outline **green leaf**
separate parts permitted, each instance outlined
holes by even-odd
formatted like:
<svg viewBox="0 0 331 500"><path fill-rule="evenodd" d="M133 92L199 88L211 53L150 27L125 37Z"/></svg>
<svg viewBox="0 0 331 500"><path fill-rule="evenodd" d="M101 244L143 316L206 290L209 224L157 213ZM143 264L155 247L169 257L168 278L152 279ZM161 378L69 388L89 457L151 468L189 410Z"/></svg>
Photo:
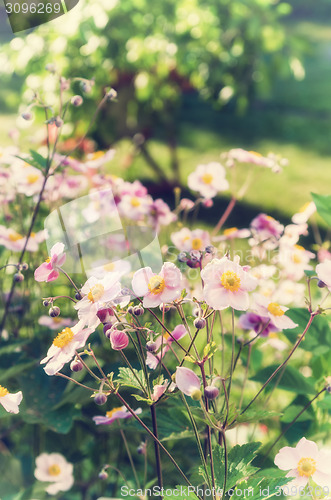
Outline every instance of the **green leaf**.
<svg viewBox="0 0 331 500"><path fill-rule="evenodd" d="M277 417L282 415L282 412L279 412L267 410L259 410L249 409L241 415L236 416L236 423L245 423L253 421L254 422L265 420L272 418L277 416Z"/></svg>
<svg viewBox="0 0 331 500"><path fill-rule="evenodd" d="M257 450L261 447L261 442L254 442L252 443L248 443L241 446L239 445L234 446L228 453L228 465L226 485L226 491L235 487L237 483L254 474L258 469L250 464L255 457ZM224 485L225 471L225 459L224 448L218 444L213 451L214 461L215 483L217 488L223 489ZM200 467L200 471L203 475L206 482L207 482L204 470ZM211 482L211 475L209 478Z"/></svg>
<svg viewBox="0 0 331 500"><path fill-rule="evenodd" d="M171 490L169 488L168 491L172 491L172 494L164 496L164 499L169 500L177 500L180 498L184 498L188 500L198 500L198 498L196 494L190 490L189 490L187 485L177 485L176 487Z"/></svg>
<svg viewBox="0 0 331 500"><path fill-rule="evenodd" d="M46 168L47 164L47 159L45 158L40 154L34 150L30 149L30 153L35 163L36 164L43 169Z"/></svg>
<svg viewBox="0 0 331 500"><path fill-rule="evenodd" d="M311 195L316 206L317 211L319 214L330 227L331 225L331 195L320 195L315 193L311 193Z"/></svg>
<svg viewBox="0 0 331 500"><path fill-rule="evenodd" d="M119 369L119 373L118 378L116 382L120 383L121 386L129 387L141 390L143 389L141 387L137 380L138 377L143 387L145 386L144 376L142 370L139 371L135 369L133 369L136 376L136 378L133 374L131 370L127 367L120 367Z"/></svg>
<svg viewBox="0 0 331 500"><path fill-rule="evenodd" d="M283 372L280 380L278 376L273 378L268 385L269 390L275 386L277 380L277 387L281 389L303 395L316 393L314 386L309 378L305 377L297 370L291 366L287 366ZM263 369L253 376L251 380L264 384L272 374L278 367L278 365L272 365Z"/></svg>
<svg viewBox="0 0 331 500"><path fill-rule="evenodd" d="M300 345L301 348L316 355L324 354L327 347L328 351L331 344L331 332L328 321L325 317L319 315L314 317L313 321L303 340ZM305 308L293 308L286 313L294 322L298 324L298 327L283 332L289 340L294 344L299 336L304 330L310 318L310 313Z"/></svg>
<svg viewBox="0 0 331 500"><path fill-rule="evenodd" d="M285 472L277 469L265 469L259 471L247 480L242 484L237 487L243 492L242 498L249 498L255 500L266 500L272 497L276 494L278 498L280 496L279 491L280 487L288 483L288 482L294 478L285 478ZM251 493L248 492L249 489Z"/></svg>

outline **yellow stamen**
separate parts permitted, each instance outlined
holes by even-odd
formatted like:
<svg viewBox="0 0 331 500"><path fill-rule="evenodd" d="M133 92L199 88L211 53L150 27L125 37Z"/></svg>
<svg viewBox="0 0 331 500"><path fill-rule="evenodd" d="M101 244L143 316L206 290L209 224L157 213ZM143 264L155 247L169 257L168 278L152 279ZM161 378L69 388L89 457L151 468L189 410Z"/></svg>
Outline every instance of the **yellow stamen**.
<svg viewBox="0 0 331 500"><path fill-rule="evenodd" d="M111 418L115 412L121 411L123 410L123 406L121 407L116 407L111 410L106 412L106 416L109 418Z"/></svg>
<svg viewBox="0 0 331 500"><path fill-rule="evenodd" d="M311 202L309 202L305 203L299 210L299 214L300 213L306 212L304 211L310 206Z"/></svg>
<svg viewBox="0 0 331 500"><path fill-rule="evenodd" d="M115 267L115 264L112 262L108 263L103 266L103 268L105 271L110 272L114 271Z"/></svg>
<svg viewBox="0 0 331 500"><path fill-rule="evenodd" d="M5 387L4 387L0 385L0 398L5 396L10 393L9 392Z"/></svg>
<svg viewBox="0 0 331 500"><path fill-rule="evenodd" d="M132 197L130 203L132 207L139 207L141 204L140 199L136 197Z"/></svg>
<svg viewBox="0 0 331 500"><path fill-rule="evenodd" d="M313 475L316 471L316 462L314 459L310 458L303 458L298 462L298 466L297 469L300 476L304 476L309 477Z"/></svg>
<svg viewBox="0 0 331 500"><path fill-rule="evenodd" d="M39 179L39 175L35 174L30 174L27 176L27 180L28 184L33 184Z"/></svg>
<svg viewBox="0 0 331 500"><path fill-rule="evenodd" d="M153 295L157 295L163 292L163 291L165 287L165 282L162 276L156 275L149 280L148 286L149 290Z"/></svg>
<svg viewBox="0 0 331 500"><path fill-rule="evenodd" d="M93 153L92 153L90 157L91 160L95 160L99 159L103 157L105 153L102 151L98 151Z"/></svg>
<svg viewBox="0 0 331 500"><path fill-rule="evenodd" d="M89 293L88 292L88 297L89 301L93 303L99 301L103 295L105 290L102 284L97 284L93 286L92 286Z"/></svg>
<svg viewBox="0 0 331 500"><path fill-rule="evenodd" d="M285 312L284 312L279 304L275 302L270 302L267 308L269 312L275 316L281 316L285 314Z"/></svg>
<svg viewBox="0 0 331 500"><path fill-rule="evenodd" d="M262 154L259 153L254 151L249 151L250 154L255 156L258 157L262 157Z"/></svg>
<svg viewBox="0 0 331 500"><path fill-rule="evenodd" d="M200 250L202 248L203 244L202 239L200 238L193 238L192 241L192 249L195 250Z"/></svg>
<svg viewBox="0 0 331 500"><path fill-rule="evenodd" d="M53 345L61 349L67 346L72 340L74 336L74 334L70 328L64 328L57 336L53 341Z"/></svg>
<svg viewBox="0 0 331 500"><path fill-rule="evenodd" d="M51 260L51 258L49 257L44 261L47 263L49 263Z"/></svg>
<svg viewBox="0 0 331 500"><path fill-rule="evenodd" d="M232 271L227 271L222 274L221 279L221 283L224 288L231 291L232 292L237 292L240 288L241 282L240 278L237 273L236 273Z"/></svg>
<svg viewBox="0 0 331 500"><path fill-rule="evenodd" d="M300 251L304 251L305 250L304 247L303 247L300 245L296 245L298 244L294 245L294 249L295 248Z"/></svg>
<svg viewBox="0 0 331 500"><path fill-rule="evenodd" d="M224 235L227 236L228 236L238 231L238 228L237 227L233 227L231 228L225 229L223 232Z"/></svg>
<svg viewBox="0 0 331 500"><path fill-rule="evenodd" d="M211 174L207 173L202 176L202 182L206 184L211 184L213 180L213 176Z"/></svg>
<svg viewBox="0 0 331 500"><path fill-rule="evenodd" d="M60 468L57 464L52 464L54 465L49 466L48 470L48 474L52 476L57 476L61 473L61 469Z"/></svg>
<svg viewBox="0 0 331 500"><path fill-rule="evenodd" d="M23 239L23 236L18 233L14 231L11 233L10 233L8 237L10 241L15 242L21 239Z"/></svg>

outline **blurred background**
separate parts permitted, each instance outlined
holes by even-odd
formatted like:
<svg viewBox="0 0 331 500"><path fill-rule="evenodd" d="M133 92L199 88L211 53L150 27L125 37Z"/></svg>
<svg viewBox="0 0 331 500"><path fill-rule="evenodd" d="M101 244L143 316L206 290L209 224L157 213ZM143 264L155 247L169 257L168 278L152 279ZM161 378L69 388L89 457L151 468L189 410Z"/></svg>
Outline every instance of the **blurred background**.
<svg viewBox="0 0 331 500"><path fill-rule="evenodd" d="M95 85L65 130L68 138L79 138L85 129L87 121L102 96L104 87L111 86L118 92L118 101L102 112L91 132L94 149L116 147L117 153L109 171L132 181L137 178L147 182L151 190L167 199L176 184L185 185L188 173L200 163L219 160L220 153L234 147L240 147L266 154L272 151L289 159L289 164L279 176L261 174L245 199L247 211L264 210L286 219L310 199L310 190L327 195L330 181L331 130L330 126L331 100L329 85L331 78L331 28L328 22L331 15L331 6L329 0L288 0L163 0L157 3L146 0L80 0L79 4L66 15L31 30L12 35L3 8L1 12L0 93L1 128L0 141L2 147L12 143L7 134L18 128L23 146L39 139L33 124L26 131L18 114L24 110L33 90L41 88L51 104L56 82L45 66L54 63L65 77L78 76L95 80ZM71 139L66 146L71 149Z"/></svg>

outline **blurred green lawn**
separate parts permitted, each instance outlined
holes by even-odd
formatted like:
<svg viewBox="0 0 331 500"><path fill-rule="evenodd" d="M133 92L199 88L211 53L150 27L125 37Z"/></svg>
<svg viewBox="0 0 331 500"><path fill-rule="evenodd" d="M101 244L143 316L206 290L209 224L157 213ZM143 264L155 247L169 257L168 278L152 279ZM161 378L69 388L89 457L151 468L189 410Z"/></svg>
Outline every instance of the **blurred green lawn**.
<svg viewBox="0 0 331 500"><path fill-rule="evenodd" d="M306 79L300 81L279 79L274 82L271 97L259 100L254 103L251 111L245 116L237 116L231 111L214 111L207 105L189 96L184 104L181 117L182 124L178 140L178 155L180 164L182 181L185 185L188 174L199 164L219 160L220 153L235 147L240 147L266 154L271 151L289 159L289 165L285 167L282 174L276 175L266 170L262 170L245 197L246 202L268 212L277 212L290 216L309 200L311 191L323 194L330 194L331 178L331 95L330 91L331 71L331 27L320 23L304 21L292 21L291 29L302 36L311 47L311 53L305 60ZM141 157L136 157L129 167L124 167L128 153L133 149L128 140L122 140L116 145L117 155L109 167L111 171L132 181L137 178L144 180L155 180L154 173ZM150 140L148 146L153 157L158 161L166 173L169 173L169 152L167 146L160 140ZM0 145L9 144L8 131L15 127L16 116L12 115L1 116ZM236 181L239 186L246 177L247 165L239 169ZM28 141L23 141L23 145L29 147Z"/></svg>

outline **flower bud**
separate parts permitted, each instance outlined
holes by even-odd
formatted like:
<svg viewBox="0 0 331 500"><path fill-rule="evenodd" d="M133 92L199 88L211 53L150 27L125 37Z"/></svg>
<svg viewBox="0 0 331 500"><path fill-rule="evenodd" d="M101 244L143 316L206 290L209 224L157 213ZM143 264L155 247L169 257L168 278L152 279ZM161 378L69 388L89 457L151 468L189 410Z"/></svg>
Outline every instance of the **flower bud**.
<svg viewBox="0 0 331 500"><path fill-rule="evenodd" d="M110 324L105 324L103 328L103 332L105 336L109 339L110 338L111 328L112 330L112 325Z"/></svg>
<svg viewBox="0 0 331 500"><path fill-rule="evenodd" d="M205 319L201 317L202 318L196 318L193 323L194 323L194 327L197 329L201 329L205 328L206 324L206 320Z"/></svg>
<svg viewBox="0 0 331 500"><path fill-rule="evenodd" d="M13 278L15 282L22 282L24 279L24 277L22 273L20 272L16 273L15 273Z"/></svg>
<svg viewBox="0 0 331 500"><path fill-rule="evenodd" d="M188 258L186 253L185 252L181 252L179 253L177 258L179 262L184 262L184 263L188 261Z"/></svg>
<svg viewBox="0 0 331 500"><path fill-rule="evenodd" d="M188 267L193 268L199 268L200 266L200 262L196 260L192 260L190 259L186 262L188 266Z"/></svg>
<svg viewBox="0 0 331 500"><path fill-rule="evenodd" d="M133 314L136 316L140 316L144 314L144 308L140 305L138 305L133 308Z"/></svg>
<svg viewBox="0 0 331 500"><path fill-rule="evenodd" d="M70 83L66 78L62 77L60 79L60 86L62 91L68 90L70 86Z"/></svg>
<svg viewBox="0 0 331 500"><path fill-rule="evenodd" d="M33 119L33 116L31 112L30 111L26 111L22 113L21 116L24 120L29 121Z"/></svg>
<svg viewBox="0 0 331 500"><path fill-rule="evenodd" d="M23 271L27 271L29 268L28 264L27 263L23 263L22 265L22 269Z"/></svg>
<svg viewBox="0 0 331 500"><path fill-rule="evenodd" d="M70 368L73 372L77 372L81 371L84 367L84 366L81 361L77 358L75 358L70 364Z"/></svg>
<svg viewBox="0 0 331 500"><path fill-rule="evenodd" d="M107 96L108 100L112 101L112 100L116 99L117 95L117 93L115 89L111 88L107 93Z"/></svg>
<svg viewBox="0 0 331 500"><path fill-rule="evenodd" d="M129 342L129 338L127 334L123 331L114 329L110 333L109 337L111 345L111 347L115 350L120 350L124 349L128 346Z"/></svg>
<svg viewBox="0 0 331 500"><path fill-rule="evenodd" d="M76 300L81 300L82 298L82 296L80 292L76 292L75 297Z"/></svg>
<svg viewBox="0 0 331 500"><path fill-rule="evenodd" d="M138 447L137 449L137 453L143 455L147 454L146 453L146 447L147 443L146 442L142 442Z"/></svg>
<svg viewBox="0 0 331 500"><path fill-rule="evenodd" d="M205 248L205 252L209 254L212 254L213 253L215 249L213 245L209 245Z"/></svg>
<svg viewBox="0 0 331 500"><path fill-rule="evenodd" d="M331 394L331 384L330 384L326 387L326 391Z"/></svg>
<svg viewBox="0 0 331 500"><path fill-rule="evenodd" d="M147 351L151 352L155 352L157 348L157 345L155 341L149 341L146 343L146 347Z"/></svg>
<svg viewBox="0 0 331 500"><path fill-rule="evenodd" d="M133 313L134 306L133 308L133 306L129 306L127 310L127 313L132 315Z"/></svg>
<svg viewBox="0 0 331 500"><path fill-rule="evenodd" d="M196 389L191 392L191 397L194 401L198 401L201 400L202 394L200 390L198 389Z"/></svg>
<svg viewBox="0 0 331 500"><path fill-rule="evenodd" d="M94 396L94 402L98 405L102 405L106 403L107 401L107 396L103 393L100 392Z"/></svg>
<svg viewBox="0 0 331 500"><path fill-rule="evenodd" d="M214 203L212 199L205 199L202 203L205 208L210 208L212 207Z"/></svg>
<svg viewBox="0 0 331 500"><path fill-rule="evenodd" d="M78 107L82 105L83 101L83 100L82 96L78 95L76 95L71 98L71 104L76 107Z"/></svg>
<svg viewBox="0 0 331 500"><path fill-rule="evenodd" d="M108 478L108 474L105 470L101 470L99 474L98 473L98 478L102 480L106 480Z"/></svg>
<svg viewBox="0 0 331 500"><path fill-rule="evenodd" d="M60 308L56 306L54 306L50 308L49 312L49 316L52 317L56 317L60 315Z"/></svg>
<svg viewBox="0 0 331 500"><path fill-rule="evenodd" d="M48 307L49 305L49 301L48 300L44 300L43 302L43 306Z"/></svg>
<svg viewBox="0 0 331 500"><path fill-rule="evenodd" d="M171 310L171 306L170 305L162 304L164 303L160 304L159 308L161 312L167 313L168 312Z"/></svg>
<svg viewBox="0 0 331 500"><path fill-rule="evenodd" d="M63 121L61 117L57 116L57 118L56 116L54 122L57 128L59 128L63 126Z"/></svg>
<svg viewBox="0 0 331 500"><path fill-rule="evenodd" d="M97 316L101 322L101 323L105 324L109 323L110 324L114 318L115 318L113 309L109 308L102 308L97 311Z"/></svg>
<svg viewBox="0 0 331 500"><path fill-rule="evenodd" d="M319 288L323 288L327 286L326 285L323 281L319 280L318 279L317 285Z"/></svg>
<svg viewBox="0 0 331 500"><path fill-rule="evenodd" d="M92 91L92 85L90 81L83 81L85 82L81 82L81 87L83 91L84 92L88 94L89 93Z"/></svg>
<svg viewBox="0 0 331 500"><path fill-rule="evenodd" d="M217 398L220 392L218 388L214 386L206 386L204 390L204 394L208 400L209 399L212 400Z"/></svg>

